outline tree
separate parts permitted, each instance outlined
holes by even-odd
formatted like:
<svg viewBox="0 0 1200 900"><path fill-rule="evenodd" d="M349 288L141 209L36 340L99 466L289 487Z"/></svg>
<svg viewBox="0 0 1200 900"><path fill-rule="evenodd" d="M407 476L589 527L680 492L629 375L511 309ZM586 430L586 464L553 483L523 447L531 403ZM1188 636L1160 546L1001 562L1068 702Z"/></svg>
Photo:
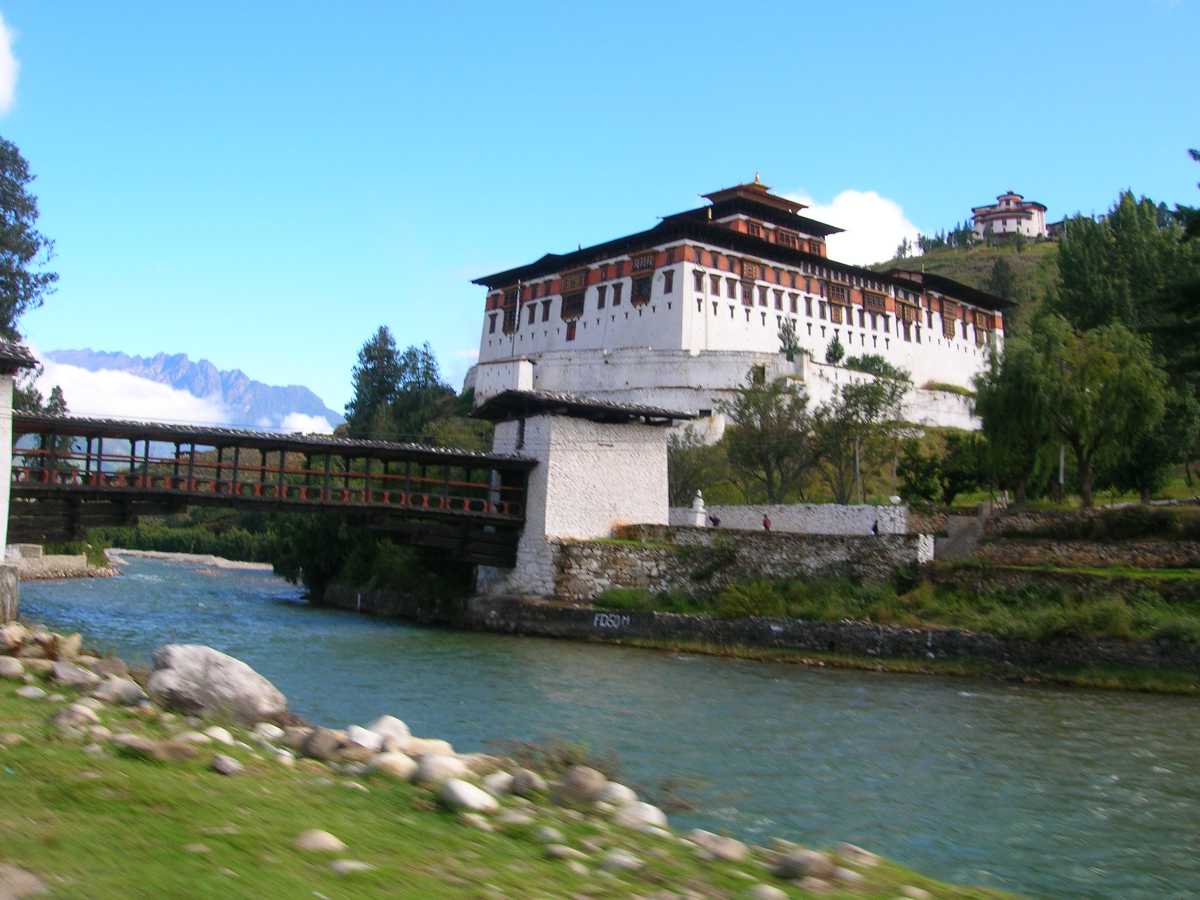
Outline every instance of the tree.
<svg viewBox="0 0 1200 900"><path fill-rule="evenodd" d="M909 439L904 444L897 467L897 474L900 481L899 494L907 502L922 502L931 503L937 500L941 493L940 474L940 466L938 458L932 454L926 455L922 452L920 444L916 439Z"/></svg>
<svg viewBox="0 0 1200 900"><path fill-rule="evenodd" d="M797 354L803 352L796 331L794 320L785 316L779 325L778 336L780 343L780 352L784 354L789 363L794 361Z"/></svg>
<svg viewBox="0 0 1200 900"><path fill-rule="evenodd" d="M1008 300L1016 300L1016 277L1013 269L1004 256L996 257L985 289L990 293Z"/></svg>
<svg viewBox="0 0 1200 900"><path fill-rule="evenodd" d="M843 358L845 354L844 348L839 338L836 334L827 347L825 355L825 359L827 363L834 365L838 364Z"/></svg>
<svg viewBox="0 0 1200 900"><path fill-rule="evenodd" d="M398 390L392 400L391 408L395 425L403 440L429 439L429 427L432 421L455 413L455 392L442 380L438 363L430 345L426 342L419 347L409 346L399 358Z"/></svg>
<svg viewBox="0 0 1200 900"><path fill-rule="evenodd" d="M1123 449L1142 440L1162 419L1166 397L1166 375L1154 362L1148 341L1118 323L1076 333L1065 319L1052 315L1042 319L1033 333L1041 356L1041 383L1052 428L1066 443L1075 456L1082 506L1093 506L1093 486L1098 466L1119 457Z"/></svg>
<svg viewBox="0 0 1200 900"><path fill-rule="evenodd" d="M949 433L945 439L945 450L939 462L939 481L942 504L949 506L959 494L978 488L986 480L985 469L986 446L978 435L970 433Z"/></svg>
<svg viewBox="0 0 1200 900"><path fill-rule="evenodd" d="M43 268L53 256L53 242L36 229L39 213L36 197L28 190L35 177L29 171L28 163L14 144L0 137L0 337L10 340L19 339L18 322L24 313L40 306L45 296L53 291L58 275Z"/></svg>
<svg viewBox="0 0 1200 900"><path fill-rule="evenodd" d="M721 446L706 444L690 424L681 432L673 432L668 439L668 481L669 501L672 506L689 506L697 491L706 491L715 483L725 479L725 451Z"/></svg>
<svg viewBox="0 0 1200 900"><path fill-rule="evenodd" d="M876 378L869 381L841 385L836 388L832 399L818 407L813 414L813 427L820 464L820 472L838 503L848 504L855 494L864 499L862 471L865 462L879 459L892 450L903 430L901 405L904 397L912 385L907 373L901 370L901 378Z"/></svg>
<svg viewBox="0 0 1200 900"><path fill-rule="evenodd" d="M847 368L852 369L880 377L902 380L908 377L907 372L895 366L878 354L864 354L860 356L847 357L842 364Z"/></svg>
<svg viewBox="0 0 1200 900"><path fill-rule="evenodd" d="M351 437L373 437L372 429L384 427L379 415L381 410L389 411L400 389L401 375L401 366L395 341L387 326L380 326L373 336L364 343L358 354L358 360L352 371L353 396L345 409L348 431Z"/></svg>
<svg viewBox="0 0 1200 900"><path fill-rule="evenodd" d="M1004 354L990 354L987 369L974 378L974 412L980 419L988 450L988 465L1000 486L1014 491L1016 504L1025 504L1029 484L1036 474L1040 452L1050 439L1051 429L1042 358L1028 339L1012 338L1005 342Z"/></svg>
<svg viewBox="0 0 1200 900"><path fill-rule="evenodd" d="M1108 474L1109 482L1120 491L1137 491L1141 504L1148 504L1153 493L1165 486L1172 465L1184 462L1200 436L1200 405L1190 388L1169 390L1165 403L1165 412L1158 424L1121 450L1117 461Z"/></svg>
<svg viewBox="0 0 1200 900"><path fill-rule="evenodd" d="M815 447L812 436L812 423L807 408L807 397L802 390L793 389L785 379L757 385L751 371L744 386L735 388L734 399L719 401L719 409L734 422L725 439L727 457L732 468L748 482L760 485L768 503L781 503L792 493L803 495L803 479L815 464Z"/></svg>

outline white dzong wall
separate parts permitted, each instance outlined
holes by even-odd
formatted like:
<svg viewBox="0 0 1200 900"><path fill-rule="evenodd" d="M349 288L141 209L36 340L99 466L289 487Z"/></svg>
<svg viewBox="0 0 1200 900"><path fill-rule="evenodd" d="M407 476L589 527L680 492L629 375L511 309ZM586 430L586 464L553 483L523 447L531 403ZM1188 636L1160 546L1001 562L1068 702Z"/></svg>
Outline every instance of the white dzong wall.
<svg viewBox="0 0 1200 900"><path fill-rule="evenodd" d="M516 566L510 570L480 567L477 583L478 592L488 594L550 596L554 590L554 540L607 538L621 524L667 524L669 519L667 481L667 428L638 424L606 424L567 416L534 415L521 422L507 421L496 424L493 452L518 454L539 461L530 474L527 488L525 525L518 543Z"/></svg>

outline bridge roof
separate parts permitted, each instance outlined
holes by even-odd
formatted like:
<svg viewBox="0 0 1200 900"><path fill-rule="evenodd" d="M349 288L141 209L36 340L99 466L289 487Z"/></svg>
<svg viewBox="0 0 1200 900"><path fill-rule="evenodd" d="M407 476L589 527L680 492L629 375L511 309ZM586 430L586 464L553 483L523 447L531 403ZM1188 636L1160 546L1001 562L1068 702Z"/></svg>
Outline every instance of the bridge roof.
<svg viewBox="0 0 1200 900"><path fill-rule="evenodd" d="M652 406L627 403L598 398L565 393L535 390L508 390L488 398L471 413L474 417L497 421L541 414L556 414L608 423L624 423L639 419L649 424L669 424L674 420L691 420L697 418L697 413L673 410Z"/></svg>
<svg viewBox="0 0 1200 900"><path fill-rule="evenodd" d="M29 349L20 343L3 339L0 339L0 374L14 374L17 370L37 367L38 362Z"/></svg>
<svg viewBox="0 0 1200 900"><path fill-rule="evenodd" d="M454 448L447 448L418 444L318 435L287 434L212 426L22 413L13 414L14 433L47 433L78 437L95 437L159 441L277 451L369 456L376 459L400 459L441 464L466 463L486 463L515 468L531 468L536 465L536 460L509 454L497 454Z"/></svg>

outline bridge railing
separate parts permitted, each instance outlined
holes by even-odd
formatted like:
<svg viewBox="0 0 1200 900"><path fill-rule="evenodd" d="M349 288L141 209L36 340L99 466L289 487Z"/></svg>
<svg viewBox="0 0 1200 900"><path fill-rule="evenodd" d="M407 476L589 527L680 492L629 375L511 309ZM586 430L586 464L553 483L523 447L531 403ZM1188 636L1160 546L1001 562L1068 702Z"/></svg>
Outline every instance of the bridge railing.
<svg viewBox="0 0 1200 900"><path fill-rule="evenodd" d="M144 438L116 436L110 427L104 436L70 434L69 420L59 420L51 431L44 421L15 421L16 444L11 477L16 492L102 495L171 495L317 507L344 506L379 508L517 521L524 518L525 479L505 471L505 464L483 455L435 453L427 448L409 453L375 441L330 446L335 441L278 436L277 447L268 446L260 433L241 432L250 448L233 441L213 445L192 440L163 441L164 434Z"/></svg>

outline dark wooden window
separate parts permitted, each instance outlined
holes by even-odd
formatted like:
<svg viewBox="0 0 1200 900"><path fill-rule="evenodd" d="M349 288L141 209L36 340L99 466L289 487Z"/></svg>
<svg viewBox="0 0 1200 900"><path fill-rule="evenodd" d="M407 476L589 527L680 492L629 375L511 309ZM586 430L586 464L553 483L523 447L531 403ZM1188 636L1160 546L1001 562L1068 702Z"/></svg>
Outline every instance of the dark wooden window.
<svg viewBox="0 0 1200 900"><path fill-rule="evenodd" d="M528 309L527 324L534 325L536 313L536 303L530 303L527 308Z"/></svg>
<svg viewBox="0 0 1200 900"><path fill-rule="evenodd" d="M736 299L737 295L736 290L736 280L732 278L726 278L727 293L728 299Z"/></svg>
<svg viewBox="0 0 1200 900"><path fill-rule="evenodd" d="M767 306L767 299L768 289L764 286L759 286L758 291L759 306Z"/></svg>
<svg viewBox="0 0 1200 900"><path fill-rule="evenodd" d="M652 279L650 275L634 278L631 293L631 302L636 306L644 305L650 302L652 290Z"/></svg>
<svg viewBox="0 0 1200 900"><path fill-rule="evenodd" d="M545 322L549 321L552 302L551 300L544 300L542 303L542 312L541 321Z"/></svg>
<svg viewBox="0 0 1200 900"><path fill-rule="evenodd" d="M597 289L597 309L603 309L606 307L607 297L607 285L600 285Z"/></svg>
<svg viewBox="0 0 1200 900"><path fill-rule="evenodd" d="M502 329L505 334L511 334L515 330L516 324L517 308L514 306L504 309L504 315Z"/></svg>
<svg viewBox="0 0 1200 900"><path fill-rule="evenodd" d="M694 274L694 291L702 293L704 290L704 276L702 272L696 271Z"/></svg>
<svg viewBox="0 0 1200 900"><path fill-rule="evenodd" d="M492 312L489 316L489 334L495 333L496 328L497 314Z"/></svg>
<svg viewBox="0 0 1200 900"><path fill-rule="evenodd" d="M583 315L585 306L585 293L582 291L563 296L561 311L561 318L565 321L572 322Z"/></svg>
<svg viewBox="0 0 1200 900"><path fill-rule="evenodd" d="M763 365L756 365L752 367L752 382L756 385L761 385L765 384L766 378L766 367Z"/></svg>
<svg viewBox="0 0 1200 900"><path fill-rule="evenodd" d="M674 270L666 270L664 273L664 282L663 293L668 294L673 292L673 286Z"/></svg>
<svg viewBox="0 0 1200 900"><path fill-rule="evenodd" d="M800 245L800 238L797 233L778 228L776 232L777 243L783 246L795 249L799 249Z"/></svg>
<svg viewBox="0 0 1200 900"><path fill-rule="evenodd" d="M783 290L774 290L774 306L778 311L783 309Z"/></svg>
<svg viewBox="0 0 1200 900"><path fill-rule="evenodd" d="M804 304L805 302L805 315L811 318L813 313L812 308L812 297L805 297Z"/></svg>
<svg viewBox="0 0 1200 900"><path fill-rule="evenodd" d="M711 274L710 276L710 292L715 296L720 296L720 282L721 280L719 275Z"/></svg>
<svg viewBox="0 0 1200 900"><path fill-rule="evenodd" d="M622 283L617 283L612 285L612 307L620 306L622 301L623 285Z"/></svg>
<svg viewBox="0 0 1200 900"><path fill-rule="evenodd" d="M573 320L566 323L566 341L574 341L576 336L576 322Z"/></svg>
<svg viewBox="0 0 1200 900"><path fill-rule="evenodd" d="M755 223L751 222L747 224L747 232L750 236L762 239L763 234L762 227Z"/></svg>

